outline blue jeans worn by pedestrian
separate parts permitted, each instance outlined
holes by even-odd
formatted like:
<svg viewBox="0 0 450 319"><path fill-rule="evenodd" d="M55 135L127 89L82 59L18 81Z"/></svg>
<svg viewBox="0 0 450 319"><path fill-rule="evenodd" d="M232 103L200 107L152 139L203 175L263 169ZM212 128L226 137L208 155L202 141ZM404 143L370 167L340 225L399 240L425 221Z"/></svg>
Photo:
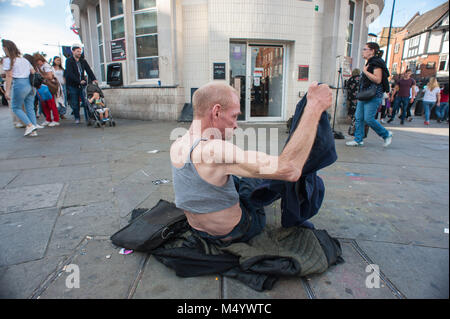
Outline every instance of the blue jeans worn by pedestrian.
<svg viewBox="0 0 450 319"><path fill-rule="evenodd" d="M36 125L36 115L34 109L34 101L35 93L32 87L28 78L13 78L11 92L11 108L12 110L24 125L28 126L31 122L31 124ZM23 104L25 107L25 112L21 109Z"/></svg>
<svg viewBox="0 0 450 319"><path fill-rule="evenodd" d="M438 120L445 120L445 118L448 112L448 108L449 106L448 102L442 102L439 107L438 105L435 110L436 115Z"/></svg>
<svg viewBox="0 0 450 319"><path fill-rule="evenodd" d="M363 142L364 134L364 127L365 123L371 127L378 135L384 139L388 137L389 133L379 122L375 120L375 115L381 103L382 98L375 97L368 101L358 101L356 110L355 115L355 141L359 143Z"/></svg>
<svg viewBox="0 0 450 319"><path fill-rule="evenodd" d="M425 116L425 121L429 122L430 118L430 111L432 107L435 103L436 102L433 102L423 101L423 104Z"/></svg>
<svg viewBox="0 0 450 319"><path fill-rule="evenodd" d="M410 98L408 97L396 97L394 101L394 105L392 113L391 118L394 119L399 109L401 108L402 112L401 115L401 119L403 122L405 118L407 113L407 109L409 104Z"/></svg>
<svg viewBox="0 0 450 319"><path fill-rule="evenodd" d="M228 244L236 242L246 242L263 231L266 223L266 217L263 205L258 206L249 199L252 192L257 186L264 181L260 179L248 178L239 178L235 176L229 176L235 180L234 181L236 189L239 193L240 205L242 212L241 220L239 222L230 233L219 236L213 236L207 233L193 229L198 235L220 246L228 245ZM224 238L230 239L223 242Z"/></svg>
<svg viewBox="0 0 450 319"><path fill-rule="evenodd" d="M87 116L85 100L86 98L83 89L67 85L67 89L70 96L70 104L73 110L74 116L76 120L80 120L80 97L81 99L81 107L83 107L84 111L84 115L86 122L88 121L88 117Z"/></svg>

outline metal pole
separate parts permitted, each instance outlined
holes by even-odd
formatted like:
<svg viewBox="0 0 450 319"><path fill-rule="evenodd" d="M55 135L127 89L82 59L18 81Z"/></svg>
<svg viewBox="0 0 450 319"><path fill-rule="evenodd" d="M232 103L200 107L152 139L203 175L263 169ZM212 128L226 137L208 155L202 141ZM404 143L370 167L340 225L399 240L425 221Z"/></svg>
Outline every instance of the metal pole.
<svg viewBox="0 0 450 319"><path fill-rule="evenodd" d="M386 53L386 61L385 59L386 65L389 58L389 49L391 34L392 25L394 12L395 4L395 0L393 0L393 3L391 15L390 24L388 38ZM388 64L387 67L390 73L390 68Z"/></svg>

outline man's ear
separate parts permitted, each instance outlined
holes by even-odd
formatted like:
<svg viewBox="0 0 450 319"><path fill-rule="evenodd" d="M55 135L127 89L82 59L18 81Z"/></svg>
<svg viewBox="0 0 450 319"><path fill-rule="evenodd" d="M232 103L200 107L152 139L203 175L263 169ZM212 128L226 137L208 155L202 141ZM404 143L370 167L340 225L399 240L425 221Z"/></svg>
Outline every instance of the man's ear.
<svg viewBox="0 0 450 319"><path fill-rule="evenodd" d="M213 119L217 119L218 118L220 113L222 109L222 106L220 104L216 104L212 107L211 112L211 114Z"/></svg>

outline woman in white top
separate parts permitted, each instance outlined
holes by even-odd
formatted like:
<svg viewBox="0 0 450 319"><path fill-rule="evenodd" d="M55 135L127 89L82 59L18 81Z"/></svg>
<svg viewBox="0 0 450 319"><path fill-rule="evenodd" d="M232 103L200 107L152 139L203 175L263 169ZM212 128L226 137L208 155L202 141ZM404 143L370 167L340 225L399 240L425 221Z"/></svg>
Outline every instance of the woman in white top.
<svg viewBox="0 0 450 319"><path fill-rule="evenodd" d="M440 91L439 84L434 76L429 81L426 87L425 87L423 99L423 104L425 112L425 120L424 124L429 126L430 114L430 110L435 103L438 107L440 104Z"/></svg>
<svg viewBox="0 0 450 319"><path fill-rule="evenodd" d="M65 109L66 108L67 102L66 93L65 82L64 73L64 69L62 65L61 58L58 56L54 56L52 66L53 72L60 84L60 89L56 98L56 103L58 107L59 112L62 105ZM60 117L64 119L64 113L60 112Z"/></svg>
<svg viewBox="0 0 450 319"><path fill-rule="evenodd" d="M22 123L26 125L24 136L36 136L36 116L34 110L34 99L35 93L30 83L29 74L35 72L29 61L22 57L20 52L13 42L5 39L2 39L2 46L6 56L3 61L3 68L6 72L6 96L7 100L10 100L12 110L22 122ZM25 113L22 109L23 104L25 107Z"/></svg>

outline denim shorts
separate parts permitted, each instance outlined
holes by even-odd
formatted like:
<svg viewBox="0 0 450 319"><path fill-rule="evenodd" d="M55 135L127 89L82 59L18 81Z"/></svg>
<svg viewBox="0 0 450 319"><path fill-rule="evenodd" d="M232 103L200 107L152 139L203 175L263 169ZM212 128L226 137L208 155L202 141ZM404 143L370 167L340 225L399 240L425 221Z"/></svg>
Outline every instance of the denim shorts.
<svg viewBox="0 0 450 319"><path fill-rule="evenodd" d="M234 182L240 198L240 205L242 212L241 218L238 224L227 234L218 236L214 236L204 232L193 229L192 230L201 237L219 246L226 246L232 243L241 242L246 242L263 231L266 223L266 218L263 206L259 206L250 201L250 196L255 187L259 185L262 181L261 179L240 178L233 176ZM226 238L228 240L222 240Z"/></svg>

